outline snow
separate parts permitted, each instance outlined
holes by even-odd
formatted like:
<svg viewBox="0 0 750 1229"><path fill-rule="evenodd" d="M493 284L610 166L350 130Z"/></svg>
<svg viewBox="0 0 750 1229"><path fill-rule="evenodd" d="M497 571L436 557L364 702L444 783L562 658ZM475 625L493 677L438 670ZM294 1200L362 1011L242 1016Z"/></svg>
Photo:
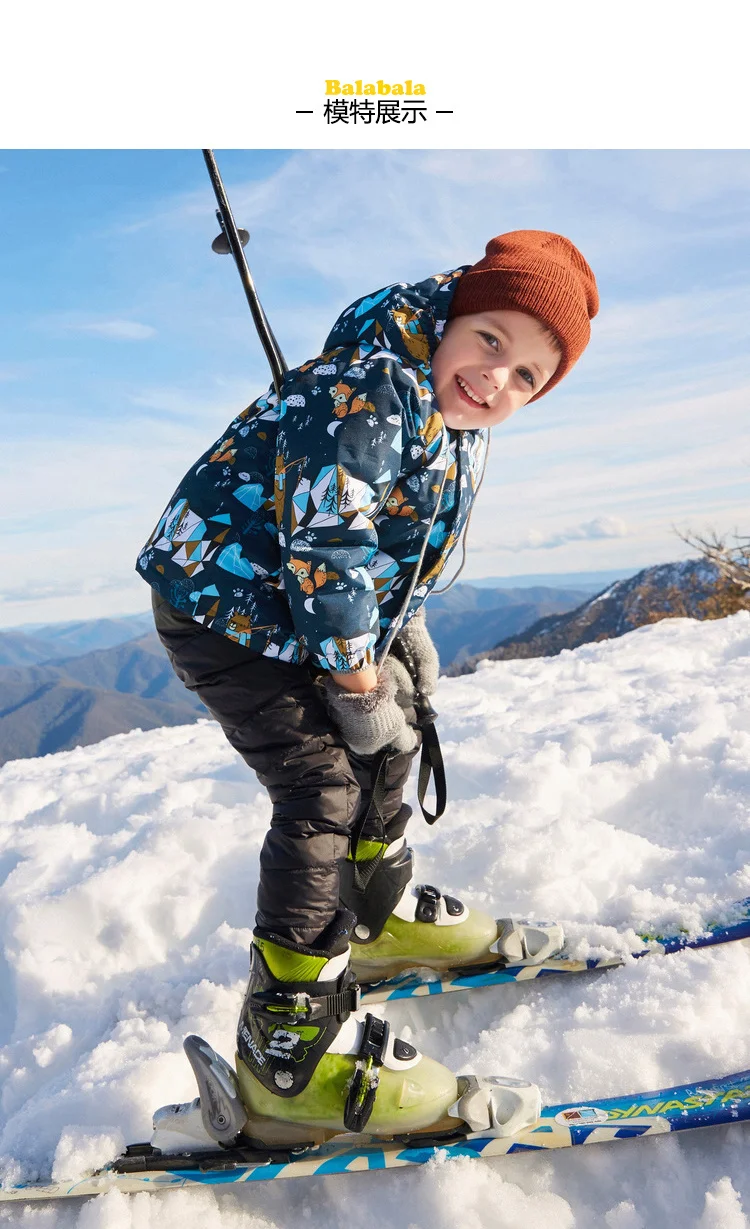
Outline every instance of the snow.
<svg viewBox="0 0 750 1229"><path fill-rule="evenodd" d="M246 975L260 846L271 809L267 797L213 722L120 735L90 747L5 765L0 772L0 1172L7 1181L81 1174L132 1141L148 1138L154 1108L196 1095L181 1038L197 1031L231 1059L235 1024ZM419 854L418 876L498 914L561 919L578 953L627 951L638 927L681 924L697 929L726 903L750 894L750 613L714 622L670 620L548 659L486 663L473 675L441 681L436 701L451 798L448 814L431 829L415 816L409 835ZM684 1229L739 1229L750 1225L749 1128L739 1125L702 1133L478 1162L437 1160L424 1169L251 1185L239 1189L124 1196L116 1191L87 1203L0 1206L0 1224L45 1229L171 1229L197 1223L204 1229L281 1229L300 1223L312 1229L600 1229L641 1229L678 1223ZM456 1069L529 1078L540 1084L546 1102L652 1089L750 1068L750 947L735 945L636 962L608 974L483 991L391 1006L387 1012L401 1034Z"/></svg>
<svg viewBox="0 0 750 1229"><path fill-rule="evenodd" d="M615 582L607 588L601 593L592 598L587 604L590 607L609 598L612 593L617 589L619 582Z"/></svg>

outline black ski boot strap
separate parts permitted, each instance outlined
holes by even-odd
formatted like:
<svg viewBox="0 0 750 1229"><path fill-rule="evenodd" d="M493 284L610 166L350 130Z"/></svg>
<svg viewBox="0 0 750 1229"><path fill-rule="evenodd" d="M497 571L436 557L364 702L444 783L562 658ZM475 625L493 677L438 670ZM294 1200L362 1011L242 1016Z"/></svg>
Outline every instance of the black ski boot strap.
<svg viewBox="0 0 750 1229"><path fill-rule="evenodd" d="M342 991L328 994L312 995L305 991L294 991L268 990L255 993L249 997L248 1004L252 1013L274 1023L292 1023L304 1025L311 1021L337 1018L342 1022L360 1006L360 989L356 982Z"/></svg>
<svg viewBox="0 0 750 1229"><path fill-rule="evenodd" d="M390 1026L388 1022L368 1013L365 1018L363 1032L356 1060L355 1068L344 1109L344 1125L348 1131L358 1133L363 1131L374 1107L379 1080L379 1069L383 1064L390 1033Z"/></svg>
<svg viewBox="0 0 750 1229"><path fill-rule="evenodd" d="M249 983L238 1025L237 1048L239 1058L252 1076L268 1091L279 1097L295 1097L305 1090L321 1059L335 1040L342 1026L359 1005L359 993L355 976L348 963L334 980L281 982L271 972L261 949L253 942Z"/></svg>

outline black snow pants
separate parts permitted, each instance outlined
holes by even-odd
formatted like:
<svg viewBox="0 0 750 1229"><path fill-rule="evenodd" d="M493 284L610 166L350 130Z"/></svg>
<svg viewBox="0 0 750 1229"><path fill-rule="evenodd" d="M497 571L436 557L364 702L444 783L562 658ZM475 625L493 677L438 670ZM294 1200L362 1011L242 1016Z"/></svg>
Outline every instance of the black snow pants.
<svg viewBox="0 0 750 1229"><path fill-rule="evenodd" d="M369 809L372 757L359 756L346 747L328 712L315 663L292 664L260 654L206 628L170 605L152 588L152 601L156 630L179 679L197 695L269 794L273 805L271 825L261 850L256 926L310 947L333 920L339 907L339 867L347 855L351 831ZM401 797L418 747L410 753L394 753L386 768L382 821L370 818L361 833L361 839L392 843L403 835L411 810ZM412 709L405 715L412 721L416 716Z"/></svg>

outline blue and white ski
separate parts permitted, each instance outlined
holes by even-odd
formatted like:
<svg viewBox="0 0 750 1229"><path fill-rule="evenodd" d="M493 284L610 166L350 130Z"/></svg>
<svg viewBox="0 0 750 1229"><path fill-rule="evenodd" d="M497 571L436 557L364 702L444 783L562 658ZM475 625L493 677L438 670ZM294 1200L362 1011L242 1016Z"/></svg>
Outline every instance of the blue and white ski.
<svg viewBox="0 0 750 1229"><path fill-rule="evenodd" d="M533 1124L509 1138L473 1133L448 1141L369 1141L344 1136L322 1145L282 1155L277 1151L248 1161L247 1152L188 1153L182 1156L149 1155L149 1145L132 1146L128 1154L90 1176L67 1182L29 1183L0 1191L0 1200L32 1200L92 1196L116 1188L126 1193L201 1186L226 1187L239 1183L336 1174L425 1164L437 1155L480 1159L521 1152L530 1152L625 1140L740 1122L750 1119L750 1069L723 1077L624 1097L593 1099L570 1104L546 1106Z"/></svg>
<svg viewBox="0 0 750 1229"><path fill-rule="evenodd" d="M552 975L569 975L620 967L626 962L617 957L583 960L574 959L561 954L542 963L523 962L513 965L486 966L482 969L429 974L424 971L412 971L362 988L362 1004L370 1004L532 980ZM750 897L729 906L724 910L725 921L709 923L702 933L692 936L683 932L664 935L641 935L644 946L631 954L637 958L653 954L670 954L687 949L695 949L742 940L750 937Z"/></svg>
<svg viewBox="0 0 750 1229"><path fill-rule="evenodd" d="M217 1185L424 1164L437 1154L477 1158L626 1139L750 1120L750 1069L726 1077L632 1096L544 1107L537 1121L510 1138L470 1133L449 1140L365 1141L344 1136L325 1144L284 1153L278 1150L259 1153L253 1149L205 1151L177 1156L160 1155L149 1145L133 1145L123 1157L86 1177L68 1182L33 1182L0 1190L0 1200L32 1200L95 1195L114 1188L127 1192L197 1185ZM361 998L368 1003L439 994L448 992L617 967L625 962L618 958L577 961L561 955L538 965L529 963L465 973L453 972L432 980L412 972L368 988ZM642 935L644 946L633 953L637 958L654 953L665 954L750 939L750 901L749 897L727 908L721 921L710 923L701 934Z"/></svg>

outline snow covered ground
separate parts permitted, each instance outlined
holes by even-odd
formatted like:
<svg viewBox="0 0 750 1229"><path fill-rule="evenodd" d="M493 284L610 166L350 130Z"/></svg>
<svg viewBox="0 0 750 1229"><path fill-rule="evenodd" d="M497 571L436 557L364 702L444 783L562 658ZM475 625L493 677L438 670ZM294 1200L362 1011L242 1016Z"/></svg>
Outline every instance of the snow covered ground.
<svg viewBox="0 0 750 1229"><path fill-rule="evenodd" d="M197 1031L231 1057L254 908L257 856L270 810L266 796L214 723L119 735L92 747L4 765L0 780L0 1172L8 1181L53 1173L67 1178L109 1158L125 1141L148 1138L153 1108L195 1095L181 1038ZM419 877L503 913L561 918L580 952L627 950L634 926L698 925L721 904L750 894L750 614L713 623L672 620L550 659L487 664L475 676L441 681L437 702L451 798L448 815L432 829L415 817L409 837L420 855ZM665 1137L566 1152L431 1164L424 1169L252 1185L238 1190L104 1196L84 1204L0 1205L0 1225L93 1229L183 1229L285 1229L302 1224L311 1229L662 1229L739 1229L750 1224L750 1127L739 1125L683 1137ZM456 1069L521 1076L538 1081L548 1102L649 1089L750 1067L750 947L739 945L638 962L610 974L477 992L388 1010L401 1032Z"/></svg>

